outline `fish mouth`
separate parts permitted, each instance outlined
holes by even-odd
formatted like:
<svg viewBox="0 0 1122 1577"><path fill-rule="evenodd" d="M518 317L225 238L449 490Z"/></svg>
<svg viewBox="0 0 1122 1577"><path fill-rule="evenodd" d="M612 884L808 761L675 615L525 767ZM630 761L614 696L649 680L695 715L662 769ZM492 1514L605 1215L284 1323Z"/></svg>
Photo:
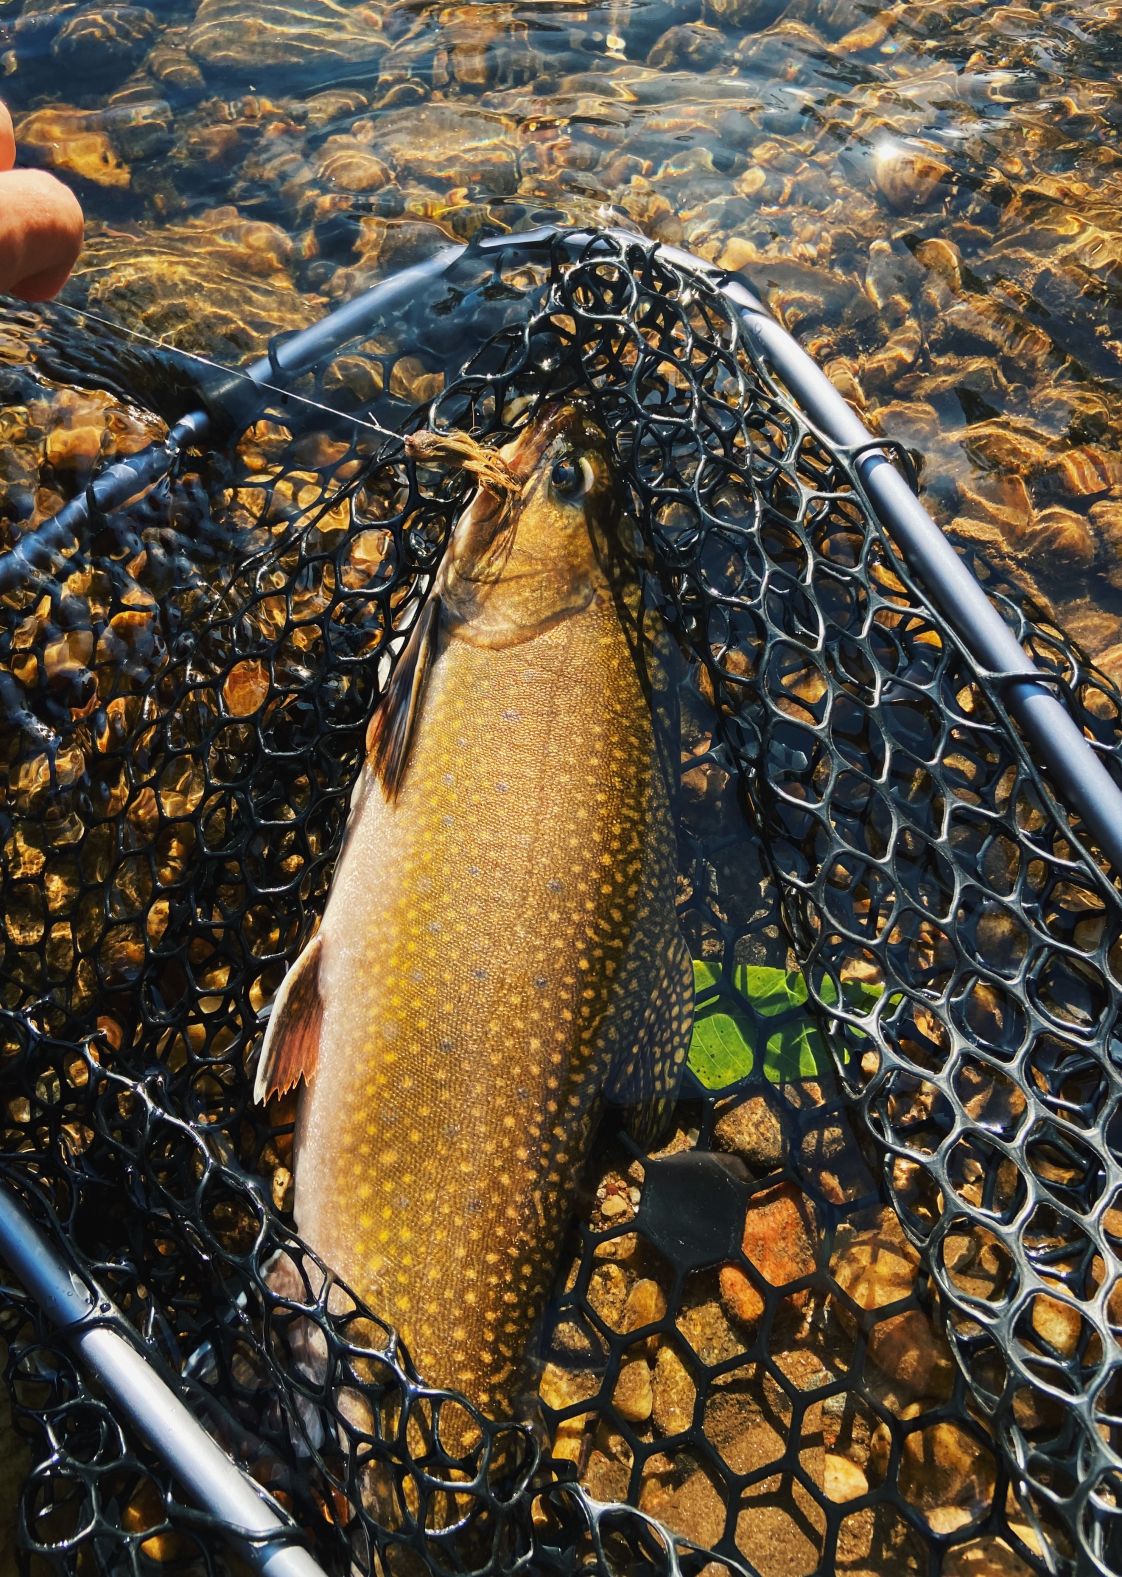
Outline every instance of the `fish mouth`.
<svg viewBox="0 0 1122 1577"><path fill-rule="evenodd" d="M507 444L500 449L499 454L515 478L524 485L534 475L549 447L558 436L565 435L576 445L582 441L589 448L605 449L605 435L583 404L577 401L551 401Z"/></svg>
<svg viewBox="0 0 1122 1577"><path fill-rule="evenodd" d="M475 495L454 528L445 579L452 575L460 582L489 583L498 579L512 545L519 514L543 483L542 463L551 446L563 435L574 448L598 453L607 466L607 441L604 433L580 400L553 400L543 405L518 434L500 449L490 449L465 432L453 431L443 433L419 432L405 438L406 453L415 460L466 471L477 482Z"/></svg>

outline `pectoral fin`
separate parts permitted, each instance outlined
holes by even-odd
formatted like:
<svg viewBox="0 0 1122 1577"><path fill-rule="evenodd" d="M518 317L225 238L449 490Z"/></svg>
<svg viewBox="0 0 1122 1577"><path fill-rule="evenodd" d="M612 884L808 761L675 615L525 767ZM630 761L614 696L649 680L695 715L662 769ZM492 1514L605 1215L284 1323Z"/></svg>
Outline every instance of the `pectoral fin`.
<svg viewBox="0 0 1122 1577"><path fill-rule="evenodd" d="M274 1095L283 1095L296 1086L302 1078L309 1085L314 1077L318 1060L323 1018L323 1004L319 988L319 966L323 940L318 934L299 956L285 977L274 1003L260 1055L254 1089L255 1099L262 1103Z"/></svg>
<svg viewBox="0 0 1122 1577"><path fill-rule="evenodd" d="M440 626L441 598L433 594L423 608L394 670L385 694L370 723L367 735L368 761L388 801L394 801L398 796L408 761L411 742L423 699L424 688L435 656Z"/></svg>
<svg viewBox="0 0 1122 1577"><path fill-rule="evenodd" d="M689 950L676 928L672 939L662 952L659 972L633 1042L621 1048L605 1088L606 1100L621 1107L624 1126L638 1145L649 1150L662 1135L676 1103L691 1038L694 1000L693 970Z"/></svg>

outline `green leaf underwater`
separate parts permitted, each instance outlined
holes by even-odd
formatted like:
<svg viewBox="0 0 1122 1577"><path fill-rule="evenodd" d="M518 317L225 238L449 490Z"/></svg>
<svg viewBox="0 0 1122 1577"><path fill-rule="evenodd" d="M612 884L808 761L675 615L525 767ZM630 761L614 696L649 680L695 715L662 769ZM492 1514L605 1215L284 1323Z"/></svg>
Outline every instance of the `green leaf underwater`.
<svg viewBox="0 0 1122 1577"><path fill-rule="evenodd" d="M764 965L737 965L729 972L716 963L694 959L695 1019L688 1061L691 1070L705 1089L720 1090L749 1076L759 1065L767 1081L779 1083L820 1077L830 1065L830 1055L811 1006L804 974ZM867 1012L881 995L880 987L848 981L843 988L848 1008ZM822 985L822 996L836 1000L836 986L827 978Z"/></svg>

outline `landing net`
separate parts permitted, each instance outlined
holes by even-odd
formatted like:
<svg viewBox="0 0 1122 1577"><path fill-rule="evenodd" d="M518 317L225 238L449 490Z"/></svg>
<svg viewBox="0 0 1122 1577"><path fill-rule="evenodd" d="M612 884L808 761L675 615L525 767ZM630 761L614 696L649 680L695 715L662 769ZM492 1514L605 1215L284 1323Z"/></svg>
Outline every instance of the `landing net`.
<svg viewBox="0 0 1122 1577"><path fill-rule="evenodd" d="M305 397L246 412L225 390L211 401L224 426L205 453L183 452L165 484L94 522L56 567L3 596L0 642L0 1173L118 1305L122 1319L207 1426L289 1513L327 1572L763 1573L1119 1569L1120 1358L1119 890L1026 753L996 679L979 672L874 518L849 454L833 451L745 342L735 313L715 287L634 242L600 239L582 257L512 265L471 256L371 339L353 341L295 387ZM442 1450L440 1418L467 1404L427 1387L388 1328L337 1284L310 1274L290 1217L291 1122L252 1103L254 1061L272 996L321 914L371 713L463 501L457 483L407 464L399 435L428 423L505 438L541 395L572 391L591 402L616 446L620 484L644 540L647 586L692 661L684 698L679 898L698 983L698 1028L672 1140L652 1158L605 1131L560 1276L541 1358L550 1451L523 1426L479 1419L483 1444L465 1466ZM23 1568L61 1573L243 1570L225 1530L187 1504L168 1469L121 1422L13 1278L0 1291L8 1383L27 1470L17 1494ZM48 513L60 452L50 421L63 385L89 377L168 417L168 362L125 369L49 316L9 320L0 399L16 436L40 423L41 449L4 488L9 542ZM1118 758L1122 698L1063 633L994 582L990 595L1107 761ZM278 1251L301 1269L307 1296L283 1300L264 1280ZM99 448L113 459L119 436L107 420Z"/></svg>

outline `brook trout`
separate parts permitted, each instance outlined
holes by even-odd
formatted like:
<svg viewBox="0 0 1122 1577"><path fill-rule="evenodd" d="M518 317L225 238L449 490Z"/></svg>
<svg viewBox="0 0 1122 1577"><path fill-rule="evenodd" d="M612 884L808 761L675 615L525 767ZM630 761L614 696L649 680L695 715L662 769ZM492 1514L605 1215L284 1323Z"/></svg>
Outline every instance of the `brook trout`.
<svg viewBox="0 0 1122 1577"><path fill-rule="evenodd" d="M675 827L649 700L622 619L623 595L604 565L618 510L605 436L580 406L549 407L498 455L468 440L430 438L475 471L479 487L454 529L445 560L371 725L365 765L319 932L285 978L271 1017L256 1080L260 1100L300 1084L295 1150L295 1217L299 1233L376 1312L394 1324L428 1384L461 1391L485 1414L526 1414L532 1345L557 1269L559 1250L594 1130L606 1102L620 1103L641 1143L654 1137L674 1102L690 1037L693 969L675 914Z"/></svg>

